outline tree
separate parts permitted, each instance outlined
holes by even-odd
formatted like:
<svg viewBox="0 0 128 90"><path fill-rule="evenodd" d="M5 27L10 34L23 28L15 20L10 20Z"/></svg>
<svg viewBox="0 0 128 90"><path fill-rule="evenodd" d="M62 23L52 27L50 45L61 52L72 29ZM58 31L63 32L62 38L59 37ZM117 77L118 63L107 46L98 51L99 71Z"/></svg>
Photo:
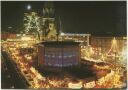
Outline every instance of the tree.
<svg viewBox="0 0 128 90"><path fill-rule="evenodd" d="M40 22L40 18L37 14L36 12L31 12L29 13L25 13L24 20L25 34L32 34L37 35L39 40L40 40L41 27Z"/></svg>

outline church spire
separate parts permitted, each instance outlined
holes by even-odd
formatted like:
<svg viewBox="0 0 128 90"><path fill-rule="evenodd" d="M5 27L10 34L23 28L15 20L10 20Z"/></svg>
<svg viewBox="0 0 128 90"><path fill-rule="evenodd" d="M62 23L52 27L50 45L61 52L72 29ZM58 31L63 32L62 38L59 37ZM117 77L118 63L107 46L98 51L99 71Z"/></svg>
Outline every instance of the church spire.
<svg viewBox="0 0 128 90"><path fill-rule="evenodd" d="M44 5L43 12L43 16L49 18L47 17L52 18L54 17L54 15L55 11L53 2L45 2Z"/></svg>

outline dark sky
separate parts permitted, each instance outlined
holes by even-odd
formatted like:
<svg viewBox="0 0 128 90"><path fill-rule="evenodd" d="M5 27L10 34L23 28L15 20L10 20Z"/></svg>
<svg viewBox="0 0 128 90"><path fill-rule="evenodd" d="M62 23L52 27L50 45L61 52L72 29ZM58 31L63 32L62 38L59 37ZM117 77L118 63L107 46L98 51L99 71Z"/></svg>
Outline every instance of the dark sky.
<svg viewBox="0 0 128 90"><path fill-rule="evenodd" d="M89 33L97 35L126 35L126 2L124 1L83 1L76 2L76 1L69 2L63 1L65 2L60 1L62 2L54 2L56 13L61 19L63 32L83 33ZM40 13L42 13L42 9L44 5L44 2L42 1L39 2L39 1L32 2L28 1L3 1L1 10L2 10L1 16L2 28L3 31L7 31L7 27L10 26L12 26L14 30L17 29L17 30L22 27L23 27L23 20L24 12L27 12L26 7L29 3L32 7L32 10L37 11ZM13 30L11 31L10 29L10 32L14 32Z"/></svg>

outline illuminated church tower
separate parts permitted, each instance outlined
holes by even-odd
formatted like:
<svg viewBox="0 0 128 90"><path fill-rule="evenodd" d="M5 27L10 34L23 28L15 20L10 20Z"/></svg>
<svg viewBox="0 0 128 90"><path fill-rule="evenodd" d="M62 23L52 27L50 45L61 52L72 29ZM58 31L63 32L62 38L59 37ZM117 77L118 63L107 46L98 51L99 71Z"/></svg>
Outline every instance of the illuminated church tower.
<svg viewBox="0 0 128 90"><path fill-rule="evenodd" d="M42 21L43 31L43 36L48 39L52 39L51 38L53 39L56 38L56 33L57 35L56 31L55 20L55 11L54 7L53 2L46 2L45 4L44 2L43 15Z"/></svg>
<svg viewBox="0 0 128 90"><path fill-rule="evenodd" d="M42 22L44 29L43 28L44 33L45 41L42 42L38 44L38 66L44 68L46 68L48 71L49 67L51 69L56 69L58 67L59 70L60 68L61 67L66 67L77 66L79 64L80 58L80 51L79 42L67 41L60 41L59 36L59 32L61 29L61 22L60 17L57 13L57 11L55 14L55 8L54 10L53 3L51 2L46 2L44 5L43 11L43 15L42 19L43 23Z"/></svg>

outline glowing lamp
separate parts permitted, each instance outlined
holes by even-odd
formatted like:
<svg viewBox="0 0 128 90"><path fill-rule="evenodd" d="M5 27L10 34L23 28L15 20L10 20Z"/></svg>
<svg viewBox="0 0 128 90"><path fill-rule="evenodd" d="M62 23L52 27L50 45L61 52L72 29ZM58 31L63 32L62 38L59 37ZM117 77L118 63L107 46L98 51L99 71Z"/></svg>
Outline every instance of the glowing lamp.
<svg viewBox="0 0 128 90"><path fill-rule="evenodd" d="M27 8L27 10L30 10L31 9L31 5L28 5Z"/></svg>
<svg viewBox="0 0 128 90"><path fill-rule="evenodd" d="M21 38L21 40L26 41L32 40L31 39L31 37L25 37L25 36Z"/></svg>

